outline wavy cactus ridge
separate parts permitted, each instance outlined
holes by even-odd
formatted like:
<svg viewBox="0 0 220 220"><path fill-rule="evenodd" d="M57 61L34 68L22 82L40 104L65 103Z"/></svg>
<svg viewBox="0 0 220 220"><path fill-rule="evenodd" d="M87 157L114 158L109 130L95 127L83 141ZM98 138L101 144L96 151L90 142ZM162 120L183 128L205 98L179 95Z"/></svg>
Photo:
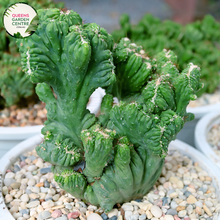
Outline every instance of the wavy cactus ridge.
<svg viewBox="0 0 220 220"><path fill-rule="evenodd" d="M168 149L169 143L174 140L186 121L192 119L192 115L186 112L187 105L201 86L199 82L200 75L199 68L191 64L180 74L177 65L177 57L172 51L164 50L153 58L149 58L144 50L126 38L122 39L118 44L113 45L112 37L105 30L94 23L73 25L70 21L81 20L75 12L61 12L54 10L40 10L41 22L38 29L31 37L18 40L24 69L33 82L37 82L36 91L41 100L46 103L47 115L47 120L42 131L45 141L35 149L39 156L53 165L54 177L59 186L77 198L84 199L92 204L99 205L107 212L111 210L115 204L140 198L148 192L160 175ZM92 92L99 87L105 88L107 93L102 100L100 114L97 118L85 108ZM117 97L120 102L116 104L113 97Z"/></svg>
<svg viewBox="0 0 220 220"><path fill-rule="evenodd" d="M178 57L178 67L181 71L185 69L190 61L191 62L201 67L201 80L204 84L204 87L197 92L197 96L200 96L204 93L214 93L220 82L220 77L219 72L220 66L220 62L219 58L220 54L219 46L220 36L220 23L211 15L205 15L202 20L197 20L184 26L169 20L161 20L150 14L145 14L138 23L134 25L131 25L128 14L122 14L119 20L121 27L121 29L113 31L112 34L115 42L119 42L119 40L125 37L129 38L138 45L143 47L148 53L150 57L154 56L165 48L171 50L173 50Z"/></svg>

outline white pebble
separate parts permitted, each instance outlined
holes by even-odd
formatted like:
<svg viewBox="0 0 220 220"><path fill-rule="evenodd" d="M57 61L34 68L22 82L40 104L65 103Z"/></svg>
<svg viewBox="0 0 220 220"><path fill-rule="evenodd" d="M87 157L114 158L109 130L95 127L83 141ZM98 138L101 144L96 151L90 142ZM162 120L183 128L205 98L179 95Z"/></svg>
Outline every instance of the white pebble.
<svg viewBox="0 0 220 220"><path fill-rule="evenodd" d="M29 200L29 196L27 194L24 194L20 197L21 201L25 202L28 202Z"/></svg>
<svg viewBox="0 0 220 220"><path fill-rule="evenodd" d="M127 219L132 215L132 211L125 211L125 219Z"/></svg>
<svg viewBox="0 0 220 220"><path fill-rule="evenodd" d="M13 197L9 194L8 193L5 197L5 203L8 203L12 201L13 199Z"/></svg>
<svg viewBox="0 0 220 220"><path fill-rule="evenodd" d="M44 166L44 165L42 161L38 159L37 163L36 161L36 166L40 168L43 168Z"/></svg>
<svg viewBox="0 0 220 220"><path fill-rule="evenodd" d="M154 205L154 206L151 207L151 212L153 215L154 216L158 218L160 218L162 215L162 211L159 207Z"/></svg>
<svg viewBox="0 0 220 220"><path fill-rule="evenodd" d="M103 220L101 216L96 213L94 213L90 214L87 218L87 220Z"/></svg>
<svg viewBox="0 0 220 220"><path fill-rule="evenodd" d="M32 165L28 166L27 170L31 172L36 170L37 168L37 166L35 165Z"/></svg>
<svg viewBox="0 0 220 220"><path fill-rule="evenodd" d="M171 215L165 215L164 218L164 220L174 220L173 216Z"/></svg>
<svg viewBox="0 0 220 220"><path fill-rule="evenodd" d="M33 201L29 203L25 206L28 208L38 207L37 206L41 203L38 201Z"/></svg>
<svg viewBox="0 0 220 220"><path fill-rule="evenodd" d="M44 193L48 193L49 188L48 190L48 188L40 187L41 192Z"/></svg>
<svg viewBox="0 0 220 220"><path fill-rule="evenodd" d="M181 217L185 217L187 212L186 210L180 210L182 211L178 212L178 216Z"/></svg>
<svg viewBox="0 0 220 220"><path fill-rule="evenodd" d="M126 211L133 211L134 209L132 204L131 204L126 203L122 205L123 210Z"/></svg>
<svg viewBox="0 0 220 220"><path fill-rule="evenodd" d="M28 182L28 186L34 186L36 183L35 179L33 178L31 178Z"/></svg>
<svg viewBox="0 0 220 220"><path fill-rule="evenodd" d="M50 189L48 189L48 194L53 195L55 195L56 191L52 188Z"/></svg>
<svg viewBox="0 0 220 220"><path fill-rule="evenodd" d="M33 193L40 193L40 191L39 187L32 187L31 190Z"/></svg>
<svg viewBox="0 0 220 220"><path fill-rule="evenodd" d="M54 206L54 202L50 200L47 201L42 203L43 208L45 209L50 208Z"/></svg>
<svg viewBox="0 0 220 220"><path fill-rule="evenodd" d="M118 216L118 209L113 209L107 214L110 219L112 216Z"/></svg>
<svg viewBox="0 0 220 220"><path fill-rule="evenodd" d="M16 180L12 178L5 178L4 180L4 184L5 186L9 186L13 183L17 181Z"/></svg>
<svg viewBox="0 0 220 220"><path fill-rule="evenodd" d="M15 177L15 173L11 172L7 172L9 173L6 173L5 178L6 179L10 178L14 178Z"/></svg>

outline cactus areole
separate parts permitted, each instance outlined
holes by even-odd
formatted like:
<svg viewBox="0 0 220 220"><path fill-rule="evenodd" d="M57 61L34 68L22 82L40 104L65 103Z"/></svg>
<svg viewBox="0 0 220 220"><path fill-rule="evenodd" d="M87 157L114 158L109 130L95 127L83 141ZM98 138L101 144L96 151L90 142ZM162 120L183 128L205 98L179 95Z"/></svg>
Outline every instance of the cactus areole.
<svg viewBox="0 0 220 220"><path fill-rule="evenodd" d="M195 93L201 88L200 77L200 68L190 63L180 74L177 68L177 56L171 51L164 50L150 59L142 48L130 42L128 38L122 39L119 43L114 45L112 38L105 30L95 23L83 24L80 16L74 11L61 11L57 9L38 10L40 21L37 31L31 36L17 41L21 52L23 69L28 74L33 83L38 83L36 90L39 97L46 105L48 119L42 131L44 135L44 142L35 148L39 156L53 165L54 177L59 186L77 198L83 199L92 204L99 205L107 212L111 210L116 203L120 203L140 198L150 190L160 175L169 144L182 128L185 122L193 119L193 115L185 111L189 101L196 98ZM99 87L105 88L107 94L103 98L99 118L92 114L86 108L90 95ZM117 97L121 101L117 104L113 104L113 97Z"/></svg>

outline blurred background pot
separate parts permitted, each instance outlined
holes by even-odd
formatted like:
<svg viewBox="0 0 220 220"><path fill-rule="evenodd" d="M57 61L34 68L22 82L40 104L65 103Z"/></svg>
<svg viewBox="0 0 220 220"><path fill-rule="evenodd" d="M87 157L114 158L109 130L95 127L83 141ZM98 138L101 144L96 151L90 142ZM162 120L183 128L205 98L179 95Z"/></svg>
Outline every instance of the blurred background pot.
<svg viewBox="0 0 220 220"><path fill-rule="evenodd" d="M200 119L196 126L195 131L195 147L199 150L207 157L212 161L220 168L220 158L214 151L212 145L211 147L207 140L207 135L213 125L218 124L220 123L220 111L216 112L213 112L206 115Z"/></svg>
<svg viewBox="0 0 220 220"><path fill-rule="evenodd" d="M35 126L15 127L0 127L0 158L8 151L17 144L21 142L21 141L33 136L41 133L41 129L43 128L43 125L35 125ZM87 106L91 113L93 113L97 115L99 112L100 107L102 99L105 93L103 89L99 88L97 89L96 89L94 93L91 95L90 100Z"/></svg>
<svg viewBox="0 0 220 220"><path fill-rule="evenodd" d="M189 107L187 108L187 112L193 113L195 115L195 119L193 121L187 122L185 124L182 130L178 133L177 138L178 139L183 141L192 146L196 146L194 145L195 133L195 129L196 125L199 120L200 119L207 114L212 112L219 111L220 113L220 101L219 103L203 106L193 107L195 108Z"/></svg>

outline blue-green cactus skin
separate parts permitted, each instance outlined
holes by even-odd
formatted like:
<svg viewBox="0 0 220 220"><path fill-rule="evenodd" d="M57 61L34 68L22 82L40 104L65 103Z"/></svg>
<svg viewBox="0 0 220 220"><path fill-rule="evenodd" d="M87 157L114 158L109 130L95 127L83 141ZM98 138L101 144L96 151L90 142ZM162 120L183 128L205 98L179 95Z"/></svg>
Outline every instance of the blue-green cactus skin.
<svg viewBox="0 0 220 220"><path fill-rule="evenodd" d="M84 199L92 204L99 205L108 212L118 203L140 198L148 192L160 175L168 149L168 145L182 128L185 121L192 119L186 111L186 107L191 99L195 99L195 92L201 88L199 67L191 64L180 74L176 67L177 57L172 51L164 50L151 59L146 55L144 50L125 38L113 47L112 37L102 28L95 24L83 24L81 18L74 11L61 12L57 9L39 10L40 23L37 31L30 37L17 40L20 47L23 68L33 82L38 83L36 90L41 100L46 103L47 117L42 133L46 136L44 142L36 148L38 155L53 165L54 178L58 182L59 186L77 198ZM105 88L107 93L104 97L101 106L100 116L96 117L87 110L86 106L90 96L97 87ZM119 97L119 103L114 105L113 96ZM76 170L80 163L85 163L85 168Z"/></svg>

